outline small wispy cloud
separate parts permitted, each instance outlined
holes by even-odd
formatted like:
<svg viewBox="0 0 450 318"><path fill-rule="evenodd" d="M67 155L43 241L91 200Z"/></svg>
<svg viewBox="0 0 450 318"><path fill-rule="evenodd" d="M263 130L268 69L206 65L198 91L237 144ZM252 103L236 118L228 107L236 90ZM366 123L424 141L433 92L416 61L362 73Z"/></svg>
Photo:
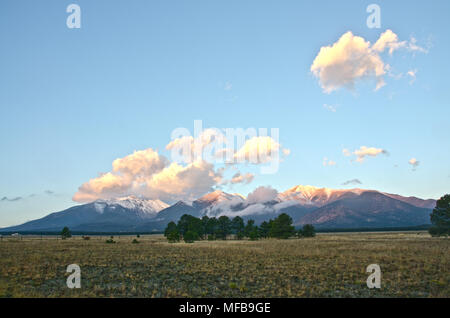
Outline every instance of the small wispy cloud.
<svg viewBox="0 0 450 318"><path fill-rule="evenodd" d="M9 198L5 196L4 197L0 199L0 201L13 202L19 201L23 199L23 198L19 196L20 197Z"/></svg>
<svg viewBox="0 0 450 318"><path fill-rule="evenodd" d="M343 149L343 154L346 156L356 155L356 161L360 163L364 161L366 157L370 156L371 157L375 157L381 154L387 155L390 153L386 150L381 148L370 147L362 146L360 148L355 150L351 152L347 149Z"/></svg>
<svg viewBox="0 0 450 318"><path fill-rule="evenodd" d="M329 111L334 112L338 111L337 110L338 105L323 104L323 107Z"/></svg>
<svg viewBox="0 0 450 318"><path fill-rule="evenodd" d="M412 170L415 171L420 164L420 160L419 162L416 158L412 158L407 162L412 166Z"/></svg>
<svg viewBox="0 0 450 318"><path fill-rule="evenodd" d="M407 72L407 74L411 79L409 83L411 86L415 81L416 79L417 69L413 69L415 70L411 70Z"/></svg>
<svg viewBox="0 0 450 318"><path fill-rule="evenodd" d="M414 52L418 52L427 54L431 45L431 43L428 43L427 46L429 47L425 48L418 45L417 44L417 39L411 35L409 43L408 41L405 46L406 46L407 50Z"/></svg>
<svg viewBox="0 0 450 318"><path fill-rule="evenodd" d="M352 179L347 181L346 180L343 184L342 182L342 185L359 185L363 183L358 179Z"/></svg>
<svg viewBox="0 0 450 318"><path fill-rule="evenodd" d="M336 162L332 160L327 158L328 157L324 157L323 160L322 164L324 165L322 166L335 166L336 164Z"/></svg>
<svg viewBox="0 0 450 318"><path fill-rule="evenodd" d="M250 173L242 174L239 172L238 172L234 174L230 182L233 184L241 183L246 184L248 184L252 182L255 176L253 176L255 175Z"/></svg>
<svg viewBox="0 0 450 318"><path fill-rule="evenodd" d="M231 85L233 84L227 81L224 85L224 89L225 91L229 91L232 90L233 85Z"/></svg>

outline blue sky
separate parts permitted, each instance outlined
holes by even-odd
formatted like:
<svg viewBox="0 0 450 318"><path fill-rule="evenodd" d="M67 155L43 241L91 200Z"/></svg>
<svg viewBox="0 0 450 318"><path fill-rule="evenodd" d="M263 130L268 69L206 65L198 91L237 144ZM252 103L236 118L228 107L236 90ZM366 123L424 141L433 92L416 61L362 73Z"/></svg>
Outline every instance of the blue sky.
<svg viewBox="0 0 450 318"><path fill-rule="evenodd" d="M445 75L450 71L448 38L450 3L446 1L209 1L39 1L7 0L0 3L0 86L0 149L0 200L0 226L18 224L76 204L71 198L82 184L104 172L110 171L113 160L147 148L157 149L162 155L169 156L165 148L175 127L185 127L192 130L194 120L201 119L205 127L280 128L280 144L291 150L275 175L256 175L251 184L239 184L224 190L247 194L259 185L269 185L281 191L298 184L335 188L355 187L342 185L346 180L357 179L362 182L358 187L426 198L437 198L450 190L450 131L448 122L450 93ZM407 42L413 37L427 53L404 50L381 54L383 61L391 66L392 74L384 76L385 86L375 91L373 81L358 81L352 91L344 87L326 94L310 69L321 47L334 45L347 30L373 44L387 28ZM387 150L389 154L368 157L361 163L343 155L343 149L358 150L362 145ZM81 7L81 29L68 29L66 7L73 2ZM381 29L368 29L366 7L375 2L381 7ZM415 157L420 163L414 171L408 161ZM415 80L405 74L411 70L417 71ZM336 165L322 165L325 157ZM243 167L241 172L254 171L254 167ZM332 111L323 105L330 105L337 111Z"/></svg>

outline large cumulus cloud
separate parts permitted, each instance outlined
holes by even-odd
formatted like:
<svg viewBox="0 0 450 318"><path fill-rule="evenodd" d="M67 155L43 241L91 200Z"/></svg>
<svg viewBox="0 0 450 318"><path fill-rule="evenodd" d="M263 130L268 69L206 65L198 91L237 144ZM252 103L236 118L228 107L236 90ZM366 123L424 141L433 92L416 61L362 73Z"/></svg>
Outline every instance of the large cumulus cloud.
<svg viewBox="0 0 450 318"><path fill-rule="evenodd" d="M193 162L184 166L177 163L170 163L168 159L161 155L156 151L150 148L145 150L135 152L123 158L116 159L113 163L113 168L111 172L103 173L80 186L78 190L73 197L73 201L83 202L87 202L102 198L105 199L133 194L141 195L151 199L159 199L164 201L171 202L182 199L187 200L191 200L211 190L213 187L221 182L223 176L220 170L216 170L212 164L201 160Z"/></svg>
<svg viewBox="0 0 450 318"><path fill-rule="evenodd" d="M381 34L379 38L373 45L362 37L354 35L350 30L340 37L338 41L331 45L322 47L313 62L310 69L314 76L318 78L321 86L324 92L330 93L343 87L353 89L357 82L366 79L374 80L376 84L375 89L376 91L385 85L384 76L390 68L390 65L384 62L380 54L387 50L391 56L393 52L402 48L412 51L426 52L426 50L418 46L414 37L409 41L400 41L397 35L392 30L388 30Z"/></svg>

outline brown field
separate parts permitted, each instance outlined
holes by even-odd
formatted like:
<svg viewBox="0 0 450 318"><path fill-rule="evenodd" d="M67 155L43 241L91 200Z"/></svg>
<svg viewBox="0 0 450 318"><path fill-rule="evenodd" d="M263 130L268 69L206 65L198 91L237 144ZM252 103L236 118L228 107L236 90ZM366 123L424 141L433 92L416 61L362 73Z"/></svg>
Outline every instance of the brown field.
<svg viewBox="0 0 450 318"><path fill-rule="evenodd" d="M450 297L450 240L446 238L433 238L424 232L404 233L371 233L319 234L316 238L281 240L196 242L192 244L179 243L170 244L160 235L140 236L138 244L132 244L133 236L113 237L117 244L105 244L106 237L92 237L88 242L79 237L63 240L54 238L25 237L21 239L5 237L0 241L0 297ZM366 285L366 267L373 263L379 264L382 270L381 289L368 289ZM74 263L81 267L81 289L70 289L66 287L67 266Z"/></svg>

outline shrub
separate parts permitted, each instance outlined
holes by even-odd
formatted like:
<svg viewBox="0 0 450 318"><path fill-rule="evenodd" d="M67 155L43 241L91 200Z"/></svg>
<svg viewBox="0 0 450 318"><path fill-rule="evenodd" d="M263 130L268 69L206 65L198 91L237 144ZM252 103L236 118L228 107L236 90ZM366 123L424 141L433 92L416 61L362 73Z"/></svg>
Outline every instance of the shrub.
<svg viewBox="0 0 450 318"><path fill-rule="evenodd" d="M299 231L299 236L304 237L315 237L315 229L313 225L307 224L305 225L304 225L302 230Z"/></svg>
<svg viewBox="0 0 450 318"><path fill-rule="evenodd" d="M136 239L133 239L132 243L134 244L138 244L140 242Z"/></svg>
<svg viewBox="0 0 450 318"><path fill-rule="evenodd" d="M198 239L198 234L195 232L191 231L187 231L184 236L183 238L186 243L192 243L196 240Z"/></svg>
<svg viewBox="0 0 450 318"><path fill-rule="evenodd" d="M180 233L177 225L173 221L169 223L168 224L163 235L168 239L169 243L174 243L180 241Z"/></svg>
<svg viewBox="0 0 450 318"><path fill-rule="evenodd" d="M61 233L61 238L63 239L70 238L72 236L70 231L68 227L64 227Z"/></svg>
<svg viewBox="0 0 450 318"><path fill-rule="evenodd" d="M429 234L434 237L445 236L446 236L450 235L450 230L440 227L434 226L429 229Z"/></svg>
<svg viewBox="0 0 450 318"><path fill-rule="evenodd" d="M180 240L180 233L176 229L172 231L166 234L168 235L166 236L169 242L169 243L173 243L181 241Z"/></svg>

